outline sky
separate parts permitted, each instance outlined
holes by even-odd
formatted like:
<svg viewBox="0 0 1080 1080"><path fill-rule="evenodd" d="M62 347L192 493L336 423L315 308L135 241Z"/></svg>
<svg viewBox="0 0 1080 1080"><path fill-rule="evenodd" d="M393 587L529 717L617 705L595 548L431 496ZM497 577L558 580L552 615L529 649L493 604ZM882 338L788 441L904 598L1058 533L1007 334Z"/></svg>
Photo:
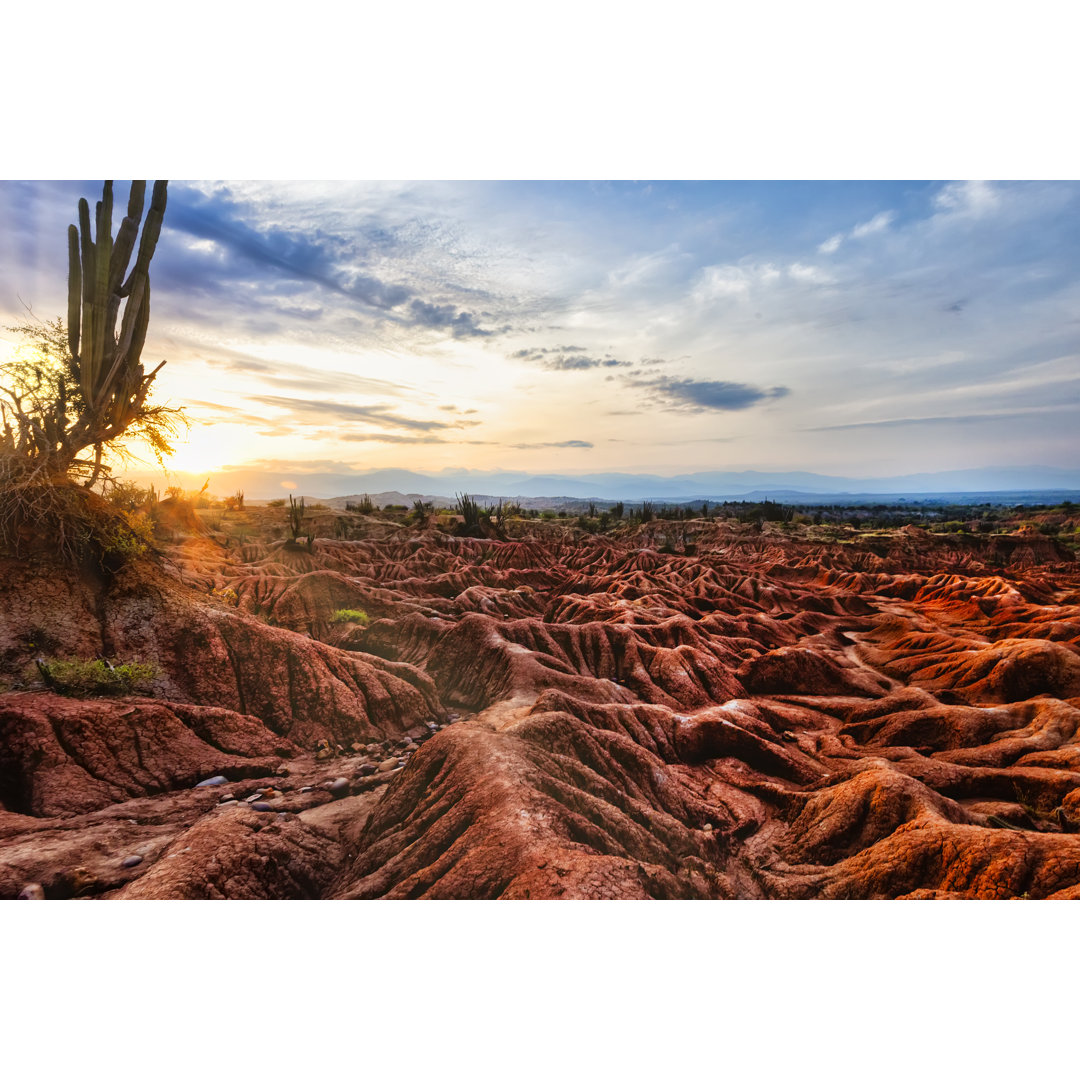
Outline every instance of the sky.
<svg viewBox="0 0 1080 1080"><path fill-rule="evenodd" d="M161 239L151 267L152 311L144 364L167 361L155 384L155 400L183 406L194 423L171 467L194 473L233 467L266 472L349 472L395 467L430 473L445 469L503 469L542 473L644 472L665 475L705 470L804 470L856 478L992 466L1073 465L1080 447L1080 184L1069 182L347 182L171 182ZM66 231L80 197L100 199L101 182L3 181L0 192L0 326L66 311ZM14 348L15 335L0 330L0 353Z"/></svg>

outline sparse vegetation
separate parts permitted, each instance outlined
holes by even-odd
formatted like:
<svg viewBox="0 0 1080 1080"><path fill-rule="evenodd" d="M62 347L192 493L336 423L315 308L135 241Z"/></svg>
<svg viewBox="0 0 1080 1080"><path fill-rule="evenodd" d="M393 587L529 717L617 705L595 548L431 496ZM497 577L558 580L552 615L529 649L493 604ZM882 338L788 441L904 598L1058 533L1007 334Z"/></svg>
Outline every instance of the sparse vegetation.
<svg viewBox="0 0 1080 1080"><path fill-rule="evenodd" d="M362 626L367 626L370 621L369 615L365 611L354 609L338 609L334 613L330 620L333 625L337 625L345 623L356 623Z"/></svg>
<svg viewBox="0 0 1080 1080"><path fill-rule="evenodd" d="M126 440L138 436L160 460L172 450L171 440L186 422L181 410L149 403L149 392L162 363L147 374L140 362L149 320L149 264L156 246L166 202L166 181L156 181L144 224L145 181L133 182L125 216L114 239L112 234L113 182L107 181L96 209L96 229L92 236L89 206L84 198L78 203L79 226L69 226L68 320L35 321L9 328L25 341L16 359L0 367L0 546L17 554L44 538L69 561L78 561L93 547L102 555L102 536L124 528L118 510L103 512L106 502L92 500L86 490L110 474L109 458L121 461L130 456ZM126 272L137 239L139 243L134 268Z"/></svg>
<svg viewBox="0 0 1080 1080"><path fill-rule="evenodd" d="M305 504L303 496L297 503L291 494L289 500L289 526L293 544L297 543L304 527L305 513ZM307 538L310 549L312 537L308 534Z"/></svg>
<svg viewBox="0 0 1080 1080"><path fill-rule="evenodd" d="M128 695L147 688L159 674L155 665L132 662L115 664L105 659L97 659L92 661L72 660L37 660L37 666L47 686L56 692L76 696L103 695Z"/></svg>

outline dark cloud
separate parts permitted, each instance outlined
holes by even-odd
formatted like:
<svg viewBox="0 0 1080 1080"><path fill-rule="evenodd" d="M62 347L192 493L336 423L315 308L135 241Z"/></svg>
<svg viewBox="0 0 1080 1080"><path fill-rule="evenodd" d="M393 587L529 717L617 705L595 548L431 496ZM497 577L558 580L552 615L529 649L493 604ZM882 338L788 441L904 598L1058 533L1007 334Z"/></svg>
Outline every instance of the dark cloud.
<svg viewBox="0 0 1080 1080"><path fill-rule="evenodd" d="M585 347L575 346L556 346L542 348L522 349L510 354L509 358L537 364L549 371L571 371L601 368L624 367L633 366L629 362L619 361L609 353L599 356L589 356Z"/></svg>
<svg viewBox="0 0 1080 1080"><path fill-rule="evenodd" d="M327 423L333 421L366 423L381 428L400 428L408 430L429 431L459 427L468 422L451 424L430 420L418 420L390 412L388 406L382 405L364 406L344 403L333 400L310 400L264 395L254 396L250 400L289 411L285 422L312 423Z"/></svg>
<svg viewBox="0 0 1080 1080"><path fill-rule="evenodd" d="M435 304L414 298L409 304L407 310L414 324L435 329L442 329L450 331L454 337L491 336L495 331L479 327L476 323L476 316L464 310L456 310L454 306L449 304Z"/></svg>
<svg viewBox="0 0 1080 1080"><path fill-rule="evenodd" d="M236 198L227 188L208 194L180 184L170 191L164 228L197 241L162 243L155 259L155 284L163 295L184 298L185 307L173 314L208 323L219 321L224 307L235 325L238 318L246 331L265 337L316 326L322 338L335 331L326 323L338 324L340 334L345 335L346 311L325 296L327 291L352 303L382 324L443 330L457 338L484 337L509 331L510 326L481 327L482 316L441 299L438 303L421 297L421 287L388 281L364 266L374 256L393 259L401 246L387 232L360 227L344 233L320 229L290 230L273 223L255 227L250 223L266 211ZM428 283L443 292L453 285ZM369 334L374 327L370 323L361 329Z"/></svg>
<svg viewBox="0 0 1080 1080"><path fill-rule="evenodd" d="M722 381L700 380L665 376L652 379L626 377L624 381L634 388L648 391L656 403L666 409L691 412L712 411L736 411L748 408L763 401L786 396L790 391L785 387L775 387L764 389L745 384Z"/></svg>
<svg viewBox="0 0 1080 1080"><path fill-rule="evenodd" d="M559 442L527 443L515 444L511 444L514 449L537 449L560 448L593 448L593 443L581 440L567 440Z"/></svg>
<svg viewBox="0 0 1080 1080"><path fill-rule="evenodd" d="M219 274L226 276L242 276L249 271L237 262L274 269L292 279L313 283L378 309L387 310L403 304L413 295L412 290L382 281L351 268L342 269L340 263L350 248L346 241L317 230L310 234L291 231L274 226L256 230L244 221L245 210L226 189L209 196L189 187L181 186L170 190L166 226L199 239L210 240L224 248L226 259L217 259Z"/></svg>

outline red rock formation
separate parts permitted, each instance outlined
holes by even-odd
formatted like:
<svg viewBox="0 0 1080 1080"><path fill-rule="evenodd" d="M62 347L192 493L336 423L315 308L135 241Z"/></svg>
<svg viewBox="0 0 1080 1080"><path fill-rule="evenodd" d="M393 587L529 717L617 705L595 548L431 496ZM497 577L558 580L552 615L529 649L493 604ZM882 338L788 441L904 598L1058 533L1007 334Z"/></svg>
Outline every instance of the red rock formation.
<svg viewBox="0 0 1080 1080"><path fill-rule="evenodd" d="M1067 552L1042 535L933 537L917 528L836 545L714 523L692 523L696 555L662 555L652 546L668 526L657 521L621 542L609 538L485 540L385 529L382 539L316 542L310 552L258 541L226 551L206 537L187 539L172 551L173 577L145 568L72 580L23 564L4 564L0 662L16 682L36 654L139 658L161 668L151 699L75 701L40 692L0 695L0 896L40 881L48 895L430 897L1036 897L1080 894L1080 572ZM224 774L239 797L269 799L263 810L217 808L217 793L189 786L209 773ZM373 619L366 629L330 624L338 607L362 607ZM239 611L210 596L211 589L236 591ZM124 855L141 836L139 864L124 868ZM447 708L464 714L429 738ZM290 790L255 796L252 785ZM275 777L288 754L288 781Z"/></svg>

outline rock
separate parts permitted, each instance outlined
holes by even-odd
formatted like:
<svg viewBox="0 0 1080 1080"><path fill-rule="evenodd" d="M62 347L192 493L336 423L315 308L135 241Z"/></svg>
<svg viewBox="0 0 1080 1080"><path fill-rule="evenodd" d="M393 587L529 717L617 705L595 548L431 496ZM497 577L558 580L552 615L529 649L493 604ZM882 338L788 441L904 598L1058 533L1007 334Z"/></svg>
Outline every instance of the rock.
<svg viewBox="0 0 1080 1080"><path fill-rule="evenodd" d="M288 777L290 774L290 768L286 766L282 766L276 770L275 775L282 777Z"/></svg>
<svg viewBox="0 0 1080 1080"><path fill-rule="evenodd" d="M195 785L196 788L201 788L219 786L228 782L226 776L218 775L209 778L200 782Z"/></svg>
<svg viewBox="0 0 1080 1080"><path fill-rule="evenodd" d="M336 798L341 798L349 793L349 780L343 777L339 777L332 782L329 789L332 796Z"/></svg>
<svg viewBox="0 0 1080 1080"><path fill-rule="evenodd" d="M387 758L378 765L377 770L379 772L387 772L398 767L399 763L396 758Z"/></svg>
<svg viewBox="0 0 1080 1080"><path fill-rule="evenodd" d="M356 775L363 777L371 775L377 771L377 767L374 763L366 762L361 764L356 771Z"/></svg>
<svg viewBox="0 0 1080 1080"><path fill-rule="evenodd" d="M227 803L232 801L236 801L236 797L231 793L227 793L222 795L219 801L221 803Z"/></svg>
<svg viewBox="0 0 1080 1080"><path fill-rule="evenodd" d="M316 761L323 761L333 757L333 751L327 748L318 751L315 756Z"/></svg>
<svg viewBox="0 0 1080 1080"><path fill-rule="evenodd" d="M251 809L257 812L273 812L275 808L269 803L262 801L251 803Z"/></svg>
<svg viewBox="0 0 1080 1080"><path fill-rule="evenodd" d="M139 855L131 855L124 859L121 864L123 868L128 869L133 868L139 865L143 862L143 856Z"/></svg>
<svg viewBox="0 0 1080 1080"><path fill-rule="evenodd" d="M355 742L351 744L351 748L354 753L360 753L364 750L364 746L360 742Z"/></svg>
<svg viewBox="0 0 1080 1080"><path fill-rule="evenodd" d="M713 825L710 823L705 823L702 827L702 831L710 834L713 830Z"/></svg>
<svg viewBox="0 0 1080 1080"><path fill-rule="evenodd" d="M23 900L45 900L45 895L43 887L37 883L28 883L23 888L18 895L18 899Z"/></svg>
<svg viewBox="0 0 1080 1080"><path fill-rule="evenodd" d="M309 793L315 789L311 785L301 787L300 792L301 794Z"/></svg>

